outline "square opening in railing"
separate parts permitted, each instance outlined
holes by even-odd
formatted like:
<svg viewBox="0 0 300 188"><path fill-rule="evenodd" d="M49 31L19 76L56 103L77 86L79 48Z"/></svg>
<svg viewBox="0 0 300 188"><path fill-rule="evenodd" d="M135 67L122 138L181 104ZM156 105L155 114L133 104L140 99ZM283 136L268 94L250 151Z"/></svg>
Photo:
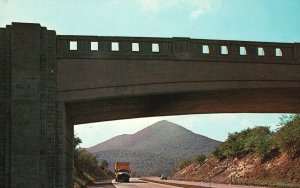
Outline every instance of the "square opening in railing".
<svg viewBox="0 0 300 188"><path fill-rule="evenodd" d="M91 51L98 51L98 42L91 42Z"/></svg>
<svg viewBox="0 0 300 188"><path fill-rule="evenodd" d="M275 50L276 54L276 56L279 57L283 56L282 50L280 48L276 48L276 52Z"/></svg>
<svg viewBox="0 0 300 188"><path fill-rule="evenodd" d="M140 51L139 48L139 43L132 43L132 51L135 52L139 52Z"/></svg>
<svg viewBox="0 0 300 188"><path fill-rule="evenodd" d="M221 54L224 55L228 55L228 50L227 46L221 46Z"/></svg>
<svg viewBox="0 0 300 188"><path fill-rule="evenodd" d="M70 41L70 50L72 50L76 51L77 49L77 41Z"/></svg>
<svg viewBox="0 0 300 188"><path fill-rule="evenodd" d="M157 53L159 52L159 44L157 43L152 43L152 52Z"/></svg>
<svg viewBox="0 0 300 188"><path fill-rule="evenodd" d="M259 47L257 48L258 56L265 56L265 53L263 48L261 47Z"/></svg>
<svg viewBox="0 0 300 188"><path fill-rule="evenodd" d="M241 48L240 46L240 55L243 56L247 55L247 53L246 48L242 46Z"/></svg>
<svg viewBox="0 0 300 188"><path fill-rule="evenodd" d="M111 51L119 51L119 42L112 42L111 45Z"/></svg>
<svg viewBox="0 0 300 188"><path fill-rule="evenodd" d="M205 54L209 54L210 52L209 46L207 45L202 45L202 53Z"/></svg>

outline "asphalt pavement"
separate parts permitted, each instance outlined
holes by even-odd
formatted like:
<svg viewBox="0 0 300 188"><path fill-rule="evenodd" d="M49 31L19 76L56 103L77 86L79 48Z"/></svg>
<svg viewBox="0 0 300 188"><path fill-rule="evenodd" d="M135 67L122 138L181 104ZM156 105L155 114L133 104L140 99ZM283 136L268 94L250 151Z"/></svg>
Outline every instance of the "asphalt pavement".
<svg viewBox="0 0 300 188"><path fill-rule="evenodd" d="M130 182L129 183L125 182L115 182L115 180L108 180L104 182L97 182L92 185L88 186L88 188L176 188L180 187L187 188L209 188L207 187L216 188L264 188L266 187L250 186L235 185L221 184L212 183L200 182L183 181L171 180L162 180L161 181L159 177L149 177L145 178L150 181L148 181L139 179L140 178L130 178Z"/></svg>

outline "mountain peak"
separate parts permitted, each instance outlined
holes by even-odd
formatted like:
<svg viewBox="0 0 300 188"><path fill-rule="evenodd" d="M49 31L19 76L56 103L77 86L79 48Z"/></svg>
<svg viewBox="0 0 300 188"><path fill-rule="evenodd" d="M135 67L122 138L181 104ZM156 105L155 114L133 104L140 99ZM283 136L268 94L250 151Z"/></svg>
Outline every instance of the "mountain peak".
<svg viewBox="0 0 300 188"><path fill-rule="evenodd" d="M166 120L161 120L157 122L154 124L161 123L173 123Z"/></svg>
<svg viewBox="0 0 300 188"><path fill-rule="evenodd" d="M141 130L134 134L135 135L139 137L142 137L145 141L150 135L154 135L159 139L165 139L171 136L173 137L184 134L196 134L191 131L181 126L174 123L170 122L166 120L161 120Z"/></svg>
<svg viewBox="0 0 300 188"><path fill-rule="evenodd" d="M212 151L220 142L195 133L179 125L165 120L161 120L132 135L124 135L118 136L90 148L88 150L98 156L99 160L104 159L113 163L116 160L131 161L135 168L144 175L155 175L144 169L150 169L150 167L145 164L141 166L137 165L141 162L141 156L148 160L142 160L143 162L148 164L158 162L157 166L158 170L157 172L162 171L166 168L169 173L174 166L176 160L193 157L201 153L209 155Z"/></svg>

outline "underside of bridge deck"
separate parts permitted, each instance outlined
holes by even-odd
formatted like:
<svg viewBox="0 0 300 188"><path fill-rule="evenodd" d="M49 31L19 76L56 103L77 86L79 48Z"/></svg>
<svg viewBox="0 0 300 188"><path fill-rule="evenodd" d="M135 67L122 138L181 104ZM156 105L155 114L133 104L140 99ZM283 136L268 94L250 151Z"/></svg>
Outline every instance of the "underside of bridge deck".
<svg viewBox="0 0 300 188"><path fill-rule="evenodd" d="M222 91L215 91L196 93L164 94L165 95L131 96L125 96L121 98L109 98L98 100L69 103L66 104L68 118L72 124L79 124L112 120L144 117L159 116L174 115L193 114L216 113L300 113L300 96L299 98L300 88L285 88L283 89L258 89Z"/></svg>

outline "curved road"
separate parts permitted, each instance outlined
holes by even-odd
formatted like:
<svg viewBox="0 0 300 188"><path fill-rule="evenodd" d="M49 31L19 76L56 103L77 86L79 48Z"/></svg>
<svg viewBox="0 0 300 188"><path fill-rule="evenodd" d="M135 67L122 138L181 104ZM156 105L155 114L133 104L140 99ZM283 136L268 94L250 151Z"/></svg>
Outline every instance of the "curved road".
<svg viewBox="0 0 300 188"><path fill-rule="evenodd" d="M100 182L93 185L89 186L89 188L177 188L180 186L167 185L150 182L144 181L137 178L131 178L129 183L117 182L113 181L115 180L104 182ZM192 188L203 188L207 187L218 188L264 188L266 187L248 186L235 185L217 184L213 183L209 184L210 183L196 182L182 181L170 180L166 180L168 181L161 180L157 177L147 177L147 179L154 181L164 182L169 183L178 184L182 185L179 187Z"/></svg>
<svg viewBox="0 0 300 188"><path fill-rule="evenodd" d="M183 186L181 187L191 188L202 187L221 188L265 188L267 187L257 186L250 186L236 185L222 184L212 183L200 182L186 181L170 180L165 181L168 183L179 184ZM160 178L156 177L147 177L146 179L154 181L158 181L162 182L165 180L160 180Z"/></svg>
<svg viewBox="0 0 300 188"><path fill-rule="evenodd" d="M117 188L175 188L175 186L172 186L160 184L149 182L145 182L147 181L140 180L136 178L131 178L129 183L127 183L117 182L113 181L113 185ZM176 188L178 188L177 186Z"/></svg>
<svg viewBox="0 0 300 188"><path fill-rule="evenodd" d="M119 182L115 182L115 180L113 180L109 182L100 182L96 183L93 185L89 186L89 188L178 188L178 187L166 185L149 182L144 181L137 178L130 178L130 182L128 183Z"/></svg>

